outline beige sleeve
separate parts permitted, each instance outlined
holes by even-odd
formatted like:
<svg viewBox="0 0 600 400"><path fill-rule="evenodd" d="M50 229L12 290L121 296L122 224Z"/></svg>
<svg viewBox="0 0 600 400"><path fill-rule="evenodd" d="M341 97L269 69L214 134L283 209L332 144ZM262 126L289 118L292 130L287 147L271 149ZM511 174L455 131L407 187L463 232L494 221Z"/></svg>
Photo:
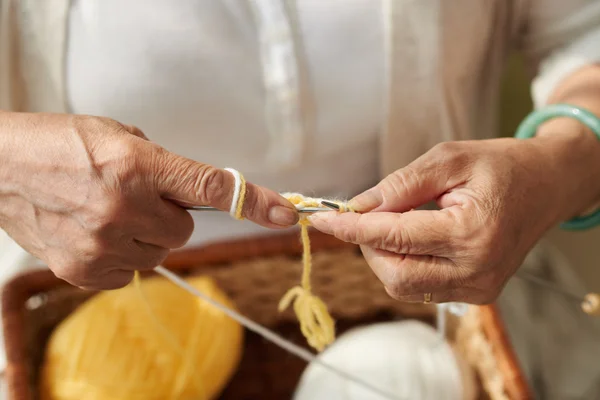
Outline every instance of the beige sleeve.
<svg viewBox="0 0 600 400"><path fill-rule="evenodd" d="M536 74L532 87L532 94L535 106L540 107L545 105L553 91L561 81L581 67L591 64L600 62L600 0L530 0L529 11L523 23L521 39L522 48Z"/></svg>

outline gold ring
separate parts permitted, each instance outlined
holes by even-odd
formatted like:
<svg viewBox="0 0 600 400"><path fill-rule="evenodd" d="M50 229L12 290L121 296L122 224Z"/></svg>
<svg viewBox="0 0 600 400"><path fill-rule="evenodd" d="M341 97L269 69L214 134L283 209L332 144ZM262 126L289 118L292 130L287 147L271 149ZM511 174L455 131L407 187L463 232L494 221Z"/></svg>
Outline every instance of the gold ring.
<svg viewBox="0 0 600 400"><path fill-rule="evenodd" d="M431 303L432 297L432 293L425 293L424 296L424 302L422 303L427 304Z"/></svg>

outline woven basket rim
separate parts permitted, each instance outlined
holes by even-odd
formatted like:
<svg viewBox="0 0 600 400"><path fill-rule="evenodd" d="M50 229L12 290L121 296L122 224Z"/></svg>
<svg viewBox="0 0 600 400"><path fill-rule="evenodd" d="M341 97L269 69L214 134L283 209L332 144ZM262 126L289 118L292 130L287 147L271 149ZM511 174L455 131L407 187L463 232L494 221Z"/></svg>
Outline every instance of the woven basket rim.
<svg viewBox="0 0 600 400"><path fill-rule="evenodd" d="M26 303L32 296L61 287L69 287L68 283L58 278L48 269L21 272L6 283L2 289L2 316L7 364L5 377L11 398L26 400L28 392L28 371L23 361L26 357L26 339L23 334L26 328L24 313ZM303 250L296 231L282 234L230 240L174 251L164 263L165 267L177 271L206 266L224 265L245 260L285 255L290 256L299 256ZM500 367L507 391L511 400L532 398L529 386L525 378L503 323L499 309L495 304L477 306L485 337L494 343L493 352ZM313 252L341 249L357 249L356 245L344 243L330 236L312 230Z"/></svg>

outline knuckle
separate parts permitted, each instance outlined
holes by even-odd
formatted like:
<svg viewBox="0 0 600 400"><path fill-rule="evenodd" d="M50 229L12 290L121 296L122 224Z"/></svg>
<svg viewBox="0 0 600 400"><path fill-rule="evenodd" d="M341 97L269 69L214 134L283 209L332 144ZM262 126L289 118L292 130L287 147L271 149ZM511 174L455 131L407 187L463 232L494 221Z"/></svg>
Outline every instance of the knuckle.
<svg viewBox="0 0 600 400"><path fill-rule="evenodd" d="M368 245L374 248L383 249L400 254L405 254L404 250L403 233L397 229L377 226L373 222L366 219L364 215L359 215L356 224L352 225L349 223L340 229L340 239L346 241L364 245Z"/></svg>
<svg viewBox="0 0 600 400"><path fill-rule="evenodd" d="M90 231L101 235L115 230L121 218L122 210L122 202L111 200L113 199L99 203L95 206L92 212L85 215L82 219L84 226Z"/></svg>
<svg viewBox="0 0 600 400"><path fill-rule="evenodd" d="M125 137L129 136L131 133L131 128L135 128L133 126L122 123L116 120L111 118L105 117L92 116L91 119L93 124L99 128L106 130L111 130L114 134L119 134Z"/></svg>
<svg viewBox="0 0 600 400"><path fill-rule="evenodd" d="M121 124L126 131L131 134L137 137L144 139L146 139L146 137L142 130L138 128L139 127L133 125L129 125Z"/></svg>
<svg viewBox="0 0 600 400"><path fill-rule="evenodd" d="M136 136L140 137L141 138L146 138L146 136L141 129L140 129L136 126L130 126L129 129L130 127L129 131Z"/></svg>
<svg viewBox="0 0 600 400"><path fill-rule="evenodd" d="M467 163L470 159L470 154L465 148L464 142L450 141L444 142L438 144L432 149L435 156L434 158L438 161L443 160L442 164L448 164L463 165Z"/></svg>
<svg viewBox="0 0 600 400"><path fill-rule="evenodd" d="M453 141L446 141L438 143L432 148L433 153L434 152L444 154L451 154L457 152L460 148L458 143Z"/></svg>
<svg viewBox="0 0 600 400"><path fill-rule="evenodd" d="M421 180L419 174L409 165L391 174L382 182L384 195L387 194L392 198L404 198L409 190L418 190Z"/></svg>
<svg viewBox="0 0 600 400"><path fill-rule="evenodd" d="M388 244L392 244L393 248L391 250L399 254L409 254L413 248L413 242L411 238L410 233L402 229L397 229L389 232L386 238Z"/></svg>
<svg viewBox="0 0 600 400"><path fill-rule="evenodd" d="M83 131L97 132L109 130L115 130L119 130L120 124L116 122L116 121L106 117L93 116L89 115L77 115L73 117L73 124L76 129Z"/></svg>
<svg viewBox="0 0 600 400"><path fill-rule="evenodd" d="M77 253L77 257L86 265L90 265L91 266L101 262L104 257L108 251L108 247L107 243L97 237L86 241L80 245Z"/></svg>
<svg viewBox="0 0 600 400"><path fill-rule="evenodd" d="M92 269L90 266L75 260L64 260L50 265L50 268L56 277L65 281L72 285L79 287L88 286L93 279L91 277L92 273Z"/></svg>
<svg viewBox="0 0 600 400"><path fill-rule="evenodd" d="M109 133L112 137L111 143L116 143L116 148L118 148L119 144L126 143L127 141L131 142L131 136L132 134L136 136L140 135L144 137L143 132L136 127L123 124L113 119L107 117L89 116L76 116L74 121L77 129L93 133L104 134Z"/></svg>
<svg viewBox="0 0 600 400"><path fill-rule="evenodd" d="M477 232L473 232L475 231L465 223L460 222L455 225L453 231L453 244L456 246L461 248L470 254L474 249L479 249L480 245L477 238L481 235Z"/></svg>
<svg viewBox="0 0 600 400"><path fill-rule="evenodd" d="M145 170L147 165L152 161L152 157L143 157L139 144L135 142L129 137L124 137L115 139L110 145L110 156L113 160L105 164L105 169L108 173L104 175L104 182L107 188L121 188L139 179L141 172Z"/></svg>
<svg viewBox="0 0 600 400"><path fill-rule="evenodd" d="M364 243L366 236L362 229L357 229L347 224L343 224L334 231L334 235L339 239L345 242L354 243Z"/></svg>
<svg viewBox="0 0 600 400"><path fill-rule="evenodd" d="M462 154L462 147L461 143L454 141L447 141L436 144L433 148L432 151L444 157L445 158L450 157L450 158L460 154Z"/></svg>
<svg viewBox="0 0 600 400"><path fill-rule="evenodd" d="M219 170L215 168L207 166L203 166L198 173L194 182L194 193L196 193L198 197L203 204L209 204L222 201L229 195L228 191L225 188L224 174Z"/></svg>
<svg viewBox="0 0 600 400"><path fill-rule="evenodd" d="M179 227L178 226L177 232L179 232L179 237L175 236L175 242L173 248L178 248L182 247L187 244L192 235L194 231L194 221L192 217L187 213L186 217Z"/></svg>
<svg viewBox="0 0 600 400"><path fill-rule="evenodd" d="M118 139L114 142L113 146L114 146L113 150L114 152L122 162L125 167L130 167L135 165L135 161L137 161L139 153L139 147L137 143L129 138L131 137L126 136Z"/></svg>

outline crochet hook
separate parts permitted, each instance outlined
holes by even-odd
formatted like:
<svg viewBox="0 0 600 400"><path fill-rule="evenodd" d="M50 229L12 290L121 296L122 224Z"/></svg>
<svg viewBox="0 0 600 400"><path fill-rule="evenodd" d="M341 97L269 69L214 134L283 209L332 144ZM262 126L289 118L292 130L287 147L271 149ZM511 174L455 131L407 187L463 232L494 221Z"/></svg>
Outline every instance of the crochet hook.
<svg viewBox="0 0 600 400"><path fill-rule="evenodd" d="M332 209L327 207L303 207L305 208L300 208L296 210L300 213L311 213L327 211L332 211ZM223 211L214 207L206 206L192 206L190 207L184 207L188 210L193 211Z"/></svg>

